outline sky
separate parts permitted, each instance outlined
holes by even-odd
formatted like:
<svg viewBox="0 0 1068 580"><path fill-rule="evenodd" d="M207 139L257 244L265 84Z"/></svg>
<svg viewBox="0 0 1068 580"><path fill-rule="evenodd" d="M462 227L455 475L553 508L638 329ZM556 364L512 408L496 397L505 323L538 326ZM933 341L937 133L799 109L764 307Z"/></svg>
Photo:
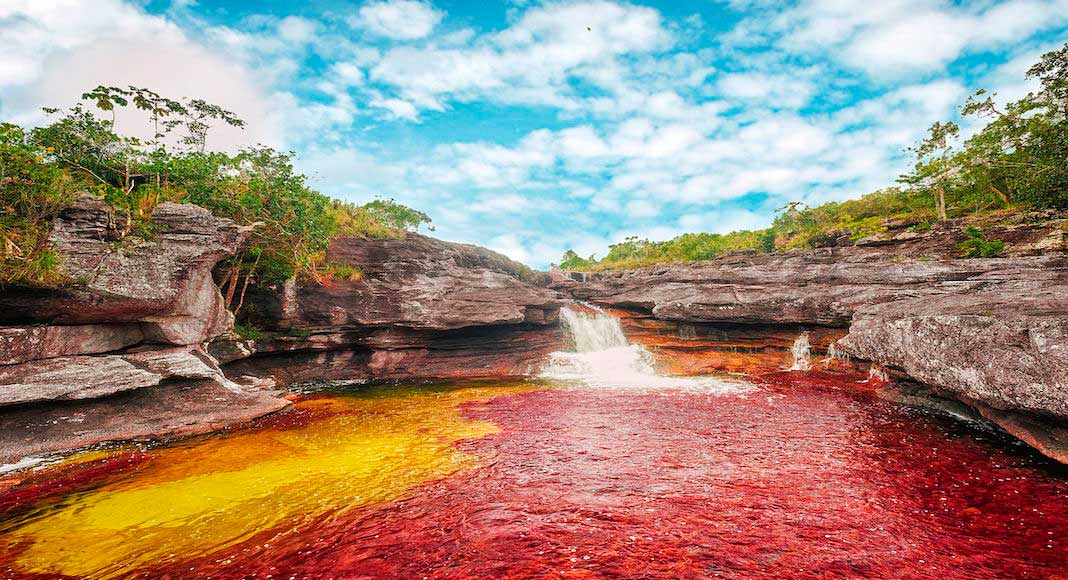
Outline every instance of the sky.
<svg viewBox="0 0 1068 580"><path fill-rule="evenodd" d="M334 197L361 203L382 195L422 210L432 216L437 238L484 245L536 267L546 267L567 249L599 255L629 235L662 241L684 232L719 232L766 227L788 200L812 204L855 197L891 184L909 166L906 151L933 121L955 119L962 101L979 87L997 91L1001 101L1027 94L1024 72L1043 53L1068 41L1068 0L953 1L927 0L665 0L656 2L492 0L315 0L0 0L0 120L32 125L43 122L40 106L71 106L81 93L99 84L146 86L166 95L200 98L222 105L249 122L244 131L224 128L209 136L209 145L225 149L259 143L294 152L312 187Z"/></svg>

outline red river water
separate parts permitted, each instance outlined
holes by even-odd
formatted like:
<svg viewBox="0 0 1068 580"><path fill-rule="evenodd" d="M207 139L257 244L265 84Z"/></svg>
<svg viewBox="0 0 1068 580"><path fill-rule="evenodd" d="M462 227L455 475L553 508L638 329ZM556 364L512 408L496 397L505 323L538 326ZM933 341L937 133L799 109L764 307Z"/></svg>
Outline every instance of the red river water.
<svg viewBox="0 0 1068 580"><path fill-rule="evenodd" d="M93 456L61 488L40 484L8 493L7 520L0 528L0 568L10 577L323 578L1068 578L1068 479L1052 464L994 434L883 402L851 376L785 373L768 378L747 392L565 388L544 384L496 386L487 384L375 389L309 397L293 412L259 422L240 433L204 438L173 448ZM348 448L325 464L309 459L293 464L272 464L208 507L184 505L218 469L248 470L277 459L279 436L308 439L319 425L343 415L374 422L377 435L397 429L369 473L343 459L355 453ZM416 457L420 466L448 456L447 466L406 480L413 468L389 470ZM457 411L450 424L485 427L461 433L439 428L450 407ZM366 487L337 487L365 480L390 491L375 495ZM264 493L281 500L263 513ZM257 487L285 472L285 484ZM244 445L225 447L241 437L252 437ZM127 515L120 502L135 498ZM338 467L335 480L323 475Z"/></svg>

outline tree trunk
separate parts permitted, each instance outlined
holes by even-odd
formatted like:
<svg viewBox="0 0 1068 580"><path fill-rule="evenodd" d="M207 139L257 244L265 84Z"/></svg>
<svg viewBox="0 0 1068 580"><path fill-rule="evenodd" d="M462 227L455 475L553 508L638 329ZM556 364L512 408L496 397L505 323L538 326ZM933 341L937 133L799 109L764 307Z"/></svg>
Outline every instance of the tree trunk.
<svg viewBox="0 0 1068 580"><path fill-rule="evenodd" d="M937 204L937 211L939 219L943 221L947 220L945 194L944 187L940 185L938 189Z"/></svg>
<svg viewBox="0 0 1068 580"><path fill-rule="evenodd" d="M233 309L233 313L236 317L243 305L247 289L258 265L259 260L262 253L257 255L256 259L250 269L246 274L238 302L237 306Z"/></svg>
<svg viewBox="0 0 1068 580"><path fill-rule="evenodd" d="M235 293L241 264L240 260L237 260L232 268L227 280L228 285L227 292L225 299L225 304L227 309L230 309Z"/></svg>

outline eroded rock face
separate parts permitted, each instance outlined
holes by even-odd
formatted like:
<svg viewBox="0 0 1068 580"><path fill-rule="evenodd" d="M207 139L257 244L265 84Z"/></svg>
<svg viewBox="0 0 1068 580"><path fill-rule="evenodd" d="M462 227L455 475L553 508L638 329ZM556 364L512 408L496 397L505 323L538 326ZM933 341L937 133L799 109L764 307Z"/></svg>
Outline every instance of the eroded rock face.
<svg viewBox="0 0 1068 580"><path fill-rule="evenodd" d="M119 240L113 213L99 197L85 194L54 223L50 241L61 258L61 271L71 282L55 289L13 288L0 293L0 324L26 326L36 324L65 325L138 323L147 341L178 345L196 344L228 331L232 326L232 320L211 277L211 269L220 259L233 254L250 233L229 220L214 217L206 209L186 204L163 203L155 210L152 221L154 234L150 241L131 236Z"/></svg>
<svg viewBox="0 0 1068 580"><path fill-rule="evenodd" d="M197 206L163 203L153 215L151 240L120 236L111 210L96 196L84 195L54 222L50 241L60 257L62 272L70 281L58 288L7 288L0 292L0 430L0 461L39 452L56 451L107 440L202 432L282 408L288 403L271 392L250 390L225 379L216 362L203 348L203 343L231 329L233 322L210 272L221 258L234 254L250 232Z"/></svg>
<svg viewBox="0 0 1068 580"><path fill-rule="evenodd" d="M283 329L341 329L357 327L384 326L438 330L501 324L553 324L560 304L560 295L545 288L549 278L488 249L472 245L451 243L412 233L401 239L339 238L332 243L327 255L328 263L357 267L363 273L359 281L336 280L326 285L313 282L291 283L275 288L273 292L257 296L255 306L266 325Z"/></svg>
<svg viewBox="0 0 1068 580"><path fill-rule="evenodd" d="M16 404L96 398L124 391L155 386L168 379L209 379L222 381L224 377L212 358L196 346L186 346L102 356L79 356L42 359L13 365L0 366L0 406Z"/></svg>
<svg viewBox="0 0 1068 580"><path fill-rule="evenodd" d="M230 388L215 380L167 381L155 387L127 391L103 398L79 400L44 406L40 405L14 407L0 414L0 464L13 463L25 457L69 450L110 441L156 440L207 433L280 410L289 405L289 401L268 390Z"/></svg>
<svg viewBox="0 0 1068 580"><path fill-rule="evenodd" d="M359 268L359 280L335 280L328 284L289 282L249 297L249 309L258 325L280 334L267 340L218 342L212 345L212 353L228 362L253 357L232 367L246 374L271 374L283 382L323 379L368 378L452 378L515 375L532 372L536 361L563 344L557 326L558 310L565 297L546 287L549 278L488 249L446 242L410 233L403 239L342 238L334 241L328 252L327 262Z"/></svg>
<svg viewBox="0 0 1068 580"><path fill-rule="evenodd" d="M1068 420L1068 270L1050 268L1050 280L1018 280L993 282L975 292L920 299L909 299L860 309L840 346L854 355L901 370L917 381L938 387L966 400L976 401L999 410L1022 412Z"/></svg>

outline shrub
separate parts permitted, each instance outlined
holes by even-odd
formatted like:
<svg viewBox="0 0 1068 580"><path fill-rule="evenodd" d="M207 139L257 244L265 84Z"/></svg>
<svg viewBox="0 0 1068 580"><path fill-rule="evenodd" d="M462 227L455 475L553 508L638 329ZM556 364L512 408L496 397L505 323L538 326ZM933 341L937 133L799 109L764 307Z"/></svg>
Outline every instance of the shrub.
<svg viewBox="0 0 1068 580"><path fill-rule="evenodd" d="M234 334L243 339L250 340L258 340L268 338L270 335L249 323L245 322L235 322L233 332Z"/></svg>
<svg viewBox="0 0 1068 580"><path fill-rule="evenodd" d="M963 230L967 237L965 241L957 244L957 247L963 251L963 258L995 257L999 255L1004 251L1005 243L999 240L986 240L985 234L978 228L973 226L969 226Z"/></svg>

